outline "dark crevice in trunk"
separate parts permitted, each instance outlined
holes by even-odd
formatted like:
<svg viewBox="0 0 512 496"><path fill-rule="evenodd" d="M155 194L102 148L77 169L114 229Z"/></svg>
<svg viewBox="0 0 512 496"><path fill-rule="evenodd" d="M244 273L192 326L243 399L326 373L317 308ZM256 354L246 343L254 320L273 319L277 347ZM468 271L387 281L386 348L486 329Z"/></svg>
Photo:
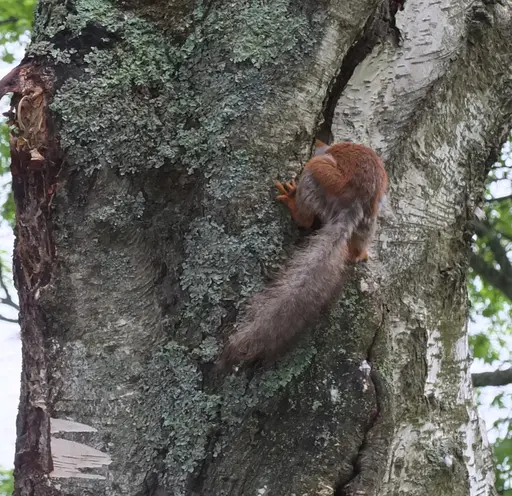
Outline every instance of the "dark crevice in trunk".
<svg viewBox="0 0 512 496"><path fill-rule="evenodd" d="M340 496L373 495L377 494L381 482L389 445L389 435L390 431L387 427L387 422L389 418L388 393L385 381L377 370L372 370L369 375L375 391L376 409L371 424L367 431L354 464L354 470L351 479L338 482L333 496Z"/></svg>
<svg viewBox="0 0 512 496"><path fill-rule="evenodd" d="M368 19L359 36L346 53L336 77L331 83L323 105L321 122L317 130L316 138L329 144L333 141L332 129L332 123L337 103L356 68L372 51L377 44L387 38L391 39L397 46L402 39L400 31L396 26L395 16L398 10L403 10L405 0L386 0L379 7Z"/></svg>
<svg viewBox="0 0 512 496"><path fill-rule="evenodd" d="M353 463L354 469L350 478L338 481L333 496L377 495L382 478L389 447L391 430L392 430L390 414L389 394L385 380L374 365L376 354L377 343L381 335L381 330L384 329L385 316L383 312L383 319L376 331L367 352L366 360L371 369L368 373L369 379L373 386L375 397L375 410L356 458Z"/></svg>
<svg viewBox="0 0 512 496"><path fill-rule="evenodd" d="M114 32L99 24L88 21L81 30L79 35L75 36L70 29L64 29L60 31L49 40L56 49L70 52L70 60L76 64L83 64L85 56L95 49L98 50L104 50L111 47L120 40L119 36ZM65 64L67 70L70 64Z"/></svg>
<svg viewBox="0 0 512 496"><path fill-rule="evenodd" d="M208 436L209 439L205 451L205 458L196 472L195 476L190 479L187 494L193 495L203 495L203 487L208 474L208 470L214 459L214 453L215 447L222 434L221 430L217 429ZM220 414L219 416L219 425L220 423Z"/></svg>

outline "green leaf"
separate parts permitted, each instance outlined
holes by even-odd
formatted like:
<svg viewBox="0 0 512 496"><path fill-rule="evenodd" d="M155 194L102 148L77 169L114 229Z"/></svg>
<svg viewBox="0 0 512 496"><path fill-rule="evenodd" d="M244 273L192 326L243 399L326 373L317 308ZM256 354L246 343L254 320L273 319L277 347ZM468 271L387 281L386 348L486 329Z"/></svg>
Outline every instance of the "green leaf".
<svg viewBox="0 0 512 496"><path fill-rule="evenodd" d="M7 52L3 54L2 59L5 62L9 64L11 64L13 63L15 59L13 54Z"/></svg>
<svg viewBox="0 0 512 496"><path fill-rule="evenodd" d="M11 496L14 490L13 474L13 470L5 470L0 468L0 496Z"/></svg>

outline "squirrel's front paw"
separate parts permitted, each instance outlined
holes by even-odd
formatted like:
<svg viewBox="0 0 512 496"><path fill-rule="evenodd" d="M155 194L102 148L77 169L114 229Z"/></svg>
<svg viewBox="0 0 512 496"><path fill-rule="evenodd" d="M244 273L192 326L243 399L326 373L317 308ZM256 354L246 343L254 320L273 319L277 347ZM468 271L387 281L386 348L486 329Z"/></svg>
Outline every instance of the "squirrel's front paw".
<svg viewBox="0 0 512 496"><path fill-rule="evenodd" d="M291 198L295 196L297 187L295 180L292 180L287 183L275 182L275 186L281 194L276 197L276 200L284 202L285 204L288 203Z"/></svg>

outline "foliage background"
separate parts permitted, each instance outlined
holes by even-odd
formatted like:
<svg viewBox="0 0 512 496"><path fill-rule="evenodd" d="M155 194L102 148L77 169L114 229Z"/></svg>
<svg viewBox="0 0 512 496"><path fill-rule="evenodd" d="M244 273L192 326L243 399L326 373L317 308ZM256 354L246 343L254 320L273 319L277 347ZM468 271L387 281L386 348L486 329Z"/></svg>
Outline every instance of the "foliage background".
<svg viewBox="0 0 512 496"><path fill-rule="evenodd" d="M11 495L13 491L13 487L12 470L0 470L0 496L7 496Z"/></svg>
<svg viewBox="0 0 512 496"><path fill-rule="evenodd" d="M470 343L477 365L484 364L488 370L508 369L512 362L511 352L512 346L512 261L512 133L504 144L498 161L493 165L487 180L487 188L484 198L482 215L475 222L475 240L468 280L468 290L472 305L470 317L473 323ZM512 496L512 386L487 388L483 391L476 391L481 404L489 404L494 407L491 415L496 418L490 423L489 415L484 415L490 433L496 464L497 486L498 491L505 496Z"/></svg>

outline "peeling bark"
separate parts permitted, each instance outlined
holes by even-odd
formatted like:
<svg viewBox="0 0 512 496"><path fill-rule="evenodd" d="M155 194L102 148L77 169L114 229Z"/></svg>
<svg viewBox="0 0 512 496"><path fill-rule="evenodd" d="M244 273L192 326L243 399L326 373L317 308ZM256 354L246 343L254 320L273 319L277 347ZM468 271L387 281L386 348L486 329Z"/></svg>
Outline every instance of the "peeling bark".
<svg viewBox="0 0 512 496"><path fill-rule="evenodd" d="M16 496L65 495L388 495L494 495L490 456L476 413L468 368L466 278L473 211L481 196L486 169L504 134L511 115L511 6L458 0L429 1L277 2L186 3L79 0L65 3L41 0L38 5L33 42L23 65L0 84L0 89L14 92L12 103L14 192L17 211L15 274L20 300L23 347L23 378L15 469ZM262 286L300 240L286 213L271 201L272 180L298 173L316 138L363 142L383 155L390 177L390 194L369 265L352 269L342 298L308 338L272 369L245 370L219 378L212 366L247 297Z"/></svg>

